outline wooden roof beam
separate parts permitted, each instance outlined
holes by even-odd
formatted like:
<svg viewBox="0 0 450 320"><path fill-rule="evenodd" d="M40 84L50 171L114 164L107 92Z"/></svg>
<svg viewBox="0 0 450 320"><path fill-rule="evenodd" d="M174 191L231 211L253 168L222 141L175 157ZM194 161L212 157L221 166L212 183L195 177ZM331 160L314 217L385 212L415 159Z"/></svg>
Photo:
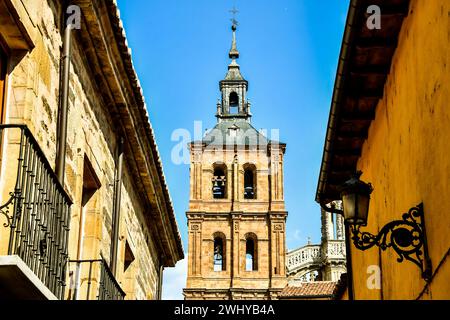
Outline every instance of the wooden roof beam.
<svg viewBox="0 0 450 320"><path fill-rule="evenodd" d="M363 112L365 113L357 112L354 112L350 113L345 113L341 114L341 120L344 121L369 121L374 120L375 116L375 112Z"/></svg>
<svg viewBox="0 0 450 320"><path fill-rule="evenodd" d="M355 40L355 47L367 49L368 48L372 49L379 48L380 50L384 50L386 51L390 49L394 49L397 45L398 41L398 37L387 37L378 36L374 37L359 37L359 38Z"/></svg>
<svg viewBox="0 0 450 320"><path fill-rule="evenodd" d="M390 66L388 65L364 65L366 66L358 67L354 67L350 68L350 74L353 75L387 75L390 71Z"/></svg>

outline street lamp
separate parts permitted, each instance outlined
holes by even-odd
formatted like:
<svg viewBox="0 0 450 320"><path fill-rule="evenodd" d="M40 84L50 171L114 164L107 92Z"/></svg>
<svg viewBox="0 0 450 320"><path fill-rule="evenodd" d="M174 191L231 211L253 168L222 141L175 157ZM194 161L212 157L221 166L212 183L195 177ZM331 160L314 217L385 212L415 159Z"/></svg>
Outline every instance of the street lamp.
<svg viewBox="0 0 450 320"><path fill-rule="evenodd" d="M371 192L372 193L373 189L370 183L365 183L359 179L363 172L359 171L341 186L341 196L343 204L343 213L345 221L350 225L359 226L365 226L367 225L370 197Z"/></svg>
<svg viewBox="0 0 450 320"><path fill-rule="evenodd" d="M340 187L341 197L343 205L343 210L334 210L335 213L342 214L345 220L345 224L350 228L352 234L351 239L356 248L363 251L371 248L376 245L384 251L388 248L393 248L398 255L397 262L408 260L416 264L422 272L422 276L426 281L430 281L431 275L431 262L428 252L426 236L423 205L422 203L408 210L408 212L403 214L401 220L395 220L388 223L382 227L378 235L374 235L368 232L361 231L361 227L367 225L370 200L370 196L373 190L372 184L363 182L359 179L363 173L359 171Z"/></svg>

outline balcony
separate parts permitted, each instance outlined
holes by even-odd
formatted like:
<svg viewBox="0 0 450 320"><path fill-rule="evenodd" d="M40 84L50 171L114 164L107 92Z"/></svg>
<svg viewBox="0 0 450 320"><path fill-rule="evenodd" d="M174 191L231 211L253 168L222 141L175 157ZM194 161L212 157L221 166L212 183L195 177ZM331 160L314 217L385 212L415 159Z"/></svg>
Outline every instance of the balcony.
<svg viewBox="0 0 450 320"><path fill-rule="evenodd" d="M320 245L308 245L287 253L287 257L286 258L287 262L287 266L289 273L293 273L305 268L308 268L313 265L319 265L321 261L321 249Z"/></svg>
<svg viewBox="0 0 450 320"><path fill-rule="evenodd" d="M3 286L0 290L0 298L15 299L63 299L66 283L66 269L68 261L68 241L70 218L70 208L72 201L57 178L44 154L33 135L25 125L0 125L0 146L3 150L1 162L2 166L1 178L0 225L0 282Z"/></svg>
<svg viewBox="0 0 450 320"><path fill-rule="evenodd" d="M97 260L71 260L69 263L69 276L71 285L70 286L67 299L70 300L124 300L125 294L116 280L104 258Z"/></svg>

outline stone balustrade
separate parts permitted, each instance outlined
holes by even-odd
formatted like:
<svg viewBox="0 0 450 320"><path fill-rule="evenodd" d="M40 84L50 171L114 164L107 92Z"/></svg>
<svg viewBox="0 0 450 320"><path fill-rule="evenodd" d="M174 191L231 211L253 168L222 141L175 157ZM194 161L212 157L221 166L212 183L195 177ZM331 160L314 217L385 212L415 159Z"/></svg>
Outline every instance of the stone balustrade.
<svg viewBox="0 0 450 320"><path fill-rule="evenodd" d="M320 245L308 245L287 253L286 262L287 260L287 266L288 270L300 269L305 266L312 264L318 264L321 259L321 250Z"/></svg>
<svg viewBox="0 0 450 320"><path fill-rule="evenodd" d="M344 240L328 240L323 248L319 245L307 245L287 253L286 259L286 263L288 274L296 272L299 270L308 270L319 269L321 264L329 260L341 260L345 261L346 257L345 244Z"/></svg>

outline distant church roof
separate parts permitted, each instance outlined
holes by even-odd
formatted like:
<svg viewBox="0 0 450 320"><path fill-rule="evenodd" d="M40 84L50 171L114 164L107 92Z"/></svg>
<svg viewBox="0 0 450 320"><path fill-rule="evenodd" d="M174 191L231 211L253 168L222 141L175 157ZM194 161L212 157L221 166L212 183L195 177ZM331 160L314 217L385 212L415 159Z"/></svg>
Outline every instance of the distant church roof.
<svg viewBox="0 0 450 320"><path fill-rule="evenodd" d="M249 122L244 119L234 118L224 119L220 122L204 136L203 141L206 145L255 145L266 145L270 142L265 136L252 126Z"/></svg>

